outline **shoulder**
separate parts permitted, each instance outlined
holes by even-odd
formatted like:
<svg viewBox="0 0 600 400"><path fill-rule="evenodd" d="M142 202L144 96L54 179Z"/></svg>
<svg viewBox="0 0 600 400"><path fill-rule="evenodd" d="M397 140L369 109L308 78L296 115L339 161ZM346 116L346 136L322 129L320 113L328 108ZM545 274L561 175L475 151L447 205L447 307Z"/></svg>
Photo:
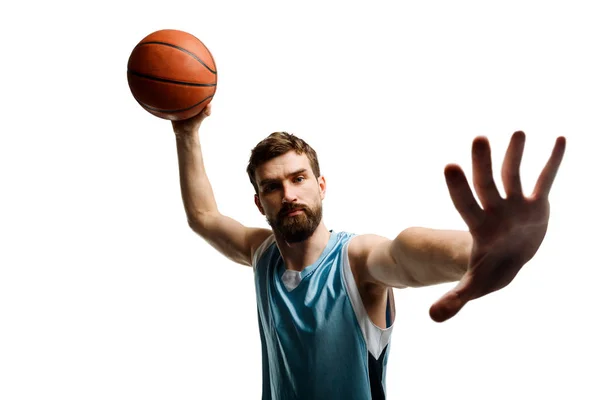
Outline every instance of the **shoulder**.
<svg viewBox="0 0 600 400"><path fill-rule="evenodd" d="M360 235L356 235L349 241L348 248L348 253L351 261L359 262L361 260L368 257L371 252L374 249L380 246L383 246L387 244L391 241L390 239L376 234L362 234Z"/></svg>

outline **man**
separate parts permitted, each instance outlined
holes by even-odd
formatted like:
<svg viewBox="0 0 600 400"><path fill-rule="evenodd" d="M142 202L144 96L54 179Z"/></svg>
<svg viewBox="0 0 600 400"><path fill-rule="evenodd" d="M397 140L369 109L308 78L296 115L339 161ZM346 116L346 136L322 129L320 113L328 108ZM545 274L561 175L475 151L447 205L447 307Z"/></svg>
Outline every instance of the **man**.
<svg viewBox="0 0 600 400"><path fill-rule="evenodd" d="M173 122L177 145L182 196L190 227L221 253L237 263L253 267L258 307L259 327L262 347L263 399L345 399L384 399L386 365L394 319L393 288L418 287L456 281L457 285L431 306L430 317L439 323L451 318L469 301L503 288L536 253L545 235L549 217L548 195L565 151L565 137L558 138L550 158L538 179L532 196L526 198L522 193L519 170L525 139L523 132L513 134L504 159L502 176L507 198L501 198L493 179L489 144L486 138L478 137L473 141L472 154L474 187L482 206L478 204L460 167L448 164L444 172L452 201L470 230L464 232L415 227L404 229L392 240L376 235L359 235L327 229L322 219L322 204L326 191L326 184L313 149L301 139L283 132L272 133L252 150L247 172L255 190L254 202L272 229L246 227L219 212L204 166L198 133L201 123L210 113L210 104L202 113L187 121Z"/></svg>

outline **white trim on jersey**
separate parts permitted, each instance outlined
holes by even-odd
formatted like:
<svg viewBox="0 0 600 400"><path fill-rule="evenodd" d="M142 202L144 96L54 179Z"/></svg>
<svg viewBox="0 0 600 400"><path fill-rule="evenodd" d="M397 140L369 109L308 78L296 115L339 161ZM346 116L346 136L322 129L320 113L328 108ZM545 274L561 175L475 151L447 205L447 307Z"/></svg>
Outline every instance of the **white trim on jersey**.
<svg viewBox="0 0 600 400"><path fill-rule="evenodd" d="M352 238L345 243L342 251L343 263L343 272L342 274L350 300L360 327L369 352L378 360L383 351L390 341L395 319L395 313L392 313L392 320L390 326L385 329L380 328L372 322L365 308L359 293L350 265L348 253L348 247ZM390 303L392 300L388 293L388 307L394 306Z"/></svg>
<svg viewBox="0 0 600 400"><path fill-rule="evenodd" d="M253 257L253 260L252 265L254 271L260 258L264 252L275 240L275 238L273 234L272 234L264 240L261 245L257 248Z"/></svg>

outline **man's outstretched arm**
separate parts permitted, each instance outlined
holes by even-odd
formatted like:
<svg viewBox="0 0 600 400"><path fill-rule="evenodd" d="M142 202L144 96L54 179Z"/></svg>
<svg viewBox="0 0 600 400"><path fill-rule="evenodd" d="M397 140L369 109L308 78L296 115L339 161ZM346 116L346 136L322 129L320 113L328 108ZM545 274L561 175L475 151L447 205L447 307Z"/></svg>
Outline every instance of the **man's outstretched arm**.
<svg viewBox="0 0 600 400"><path fill-rule="evenodd" d="M523 266L534 257L544 239L548 226L550 211L548 197L566 149L566 139L562 137L557 138L551 155L539 176L532 194L526 197L522 189L519 170L525 143L525 135L521 131L513 133L502 167L502 176L506 197L501 196L494 181L491 160L491 149L486 137L476 137L472 147L473 173L473 185L482 206L476 200L462 169L456 165L448 165L444 171L451 199L469 229L468 233L415 228L404 231L392 241L368 236L353 246L356 263L355 270L360 280L390 286L418 286L459 280L458 284L439 299L430 309L430 317L439 323L452 317L468 302L503 288L511 282ZM370 247L366 245L369 240L373 241Z"/></svg>
<svg viewBox="0 0 600 400"><path fill-rule="evenodd" d="M420 287L452 282L460 280L467 270L469 260L472 247L472 237L468 231L448 230L440 230L421 227L412 227L402 231L397 237L392 240L376 235L361 235L352 240L349 250L353 260L360 260L363 267L361 281L399 288L404 287Z"/></svg>

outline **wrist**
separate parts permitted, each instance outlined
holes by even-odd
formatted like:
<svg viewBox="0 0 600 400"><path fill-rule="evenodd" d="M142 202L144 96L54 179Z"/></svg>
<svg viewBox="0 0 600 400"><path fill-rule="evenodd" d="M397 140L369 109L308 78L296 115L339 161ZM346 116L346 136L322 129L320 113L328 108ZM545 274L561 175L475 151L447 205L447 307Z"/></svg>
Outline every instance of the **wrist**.
<svg viewBox="0 0 600 400"><path fill-rule="evenodd" d="M198 130L182 128L174 128L174 132L176 140L181 141L192 141L198 138Z"/></svg>
<svg viewBox="0 0 600 400"><path fill-rule="evenodd" d="M467 231L468 232L459 232L457 240L456 251L454 254L454 264L456 267L456 273L462 277L467 270L469 266L470 261L472 252L473 242L471 233Z"/></svg>
<svg viewBox="0 0 600 400"><path fill-rule="evenodd" d="M201 121L183 120L185 121L172 121L172 125L173 131L177 137L183 137L181 138L192 137L197 136L201 125Z"/></svg>

